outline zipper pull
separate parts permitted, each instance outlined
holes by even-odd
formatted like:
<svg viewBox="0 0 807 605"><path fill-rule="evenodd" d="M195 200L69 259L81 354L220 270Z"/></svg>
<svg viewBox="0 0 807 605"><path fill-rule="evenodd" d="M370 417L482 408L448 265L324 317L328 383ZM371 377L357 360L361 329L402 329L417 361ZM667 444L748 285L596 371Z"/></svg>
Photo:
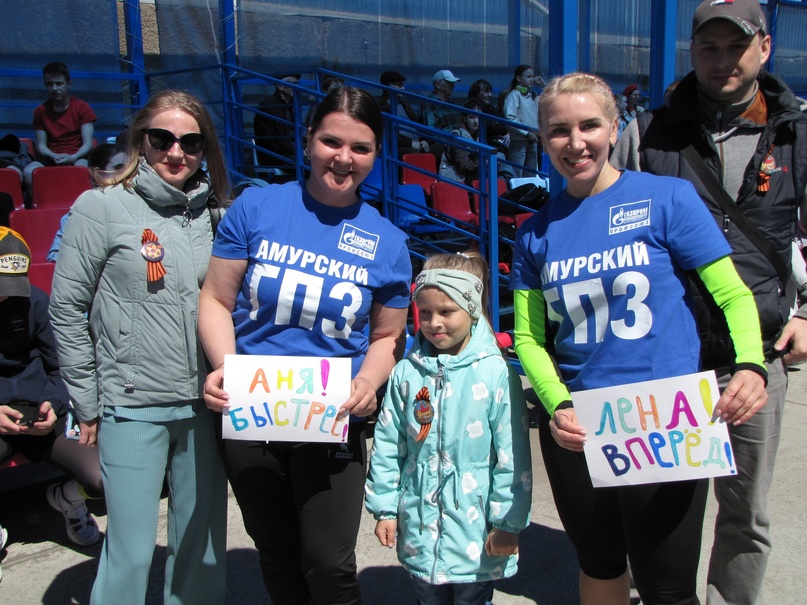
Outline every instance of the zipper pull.
<svg viewBox="0 0 807 605"><path fill-rule="evenodd" d="M730 225L730 220L729 216L724 214L723 225L723 232L724 234L728 234Z"/></svg>
<svg viewBox="0 0 807 605"><path fill-rule="evenodd" d="M437 390L442 389L444 380L443 369L441 366L435 378L435 390Z"/></svg>

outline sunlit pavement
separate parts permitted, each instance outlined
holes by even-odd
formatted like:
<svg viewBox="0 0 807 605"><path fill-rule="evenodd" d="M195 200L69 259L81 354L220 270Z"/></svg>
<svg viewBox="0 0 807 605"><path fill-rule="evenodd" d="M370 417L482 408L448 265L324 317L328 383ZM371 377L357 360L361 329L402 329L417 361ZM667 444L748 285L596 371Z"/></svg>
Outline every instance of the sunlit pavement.
<svg viewBox="0 0 807 605"><path fill-rule="evenodd" d="M47 605L84 604L88 602L101 545L80 549L67 540L62 516L48 506L44 494L47 482L0 494L0 523L9 530L9 543L2 555L3 580L0 584L0 603L12 605L43 603ZM781 605L804 602L804 563L807 559L807 496L804 436L807 431L807 366L796 366L791 372L782 438L770 499L774 544L765 583L766 603ZM499 583L494 600L495 605L534 603L544 605L574 605L577 601L577 565L573 550L560 526L541 462L537 431L532 429L534 492L532 525L522 534L520 568L517 576ZM398 564L394 552L379 546L373 532L374 522L369 514L364 515L357 550L363 605L410 605L414 600L407 575ZM231 494L229 513L228 552L228 605L268 604L258 569L257 554L244 530L237 504ZM150 582L148 603L162 603L162 573L165 557L165 528L163 515ZM705 604L706 564L711 543L715 504L710 500L704 530L698 593ZM106 525L103 501L89 505L103 531ZM164 513L166 499L160 503Z"/></svg>

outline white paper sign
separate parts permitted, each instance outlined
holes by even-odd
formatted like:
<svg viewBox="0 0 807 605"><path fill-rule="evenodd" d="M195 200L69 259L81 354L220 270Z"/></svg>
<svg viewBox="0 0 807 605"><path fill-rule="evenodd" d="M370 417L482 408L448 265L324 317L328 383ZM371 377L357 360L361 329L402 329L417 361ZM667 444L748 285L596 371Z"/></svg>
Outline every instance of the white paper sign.
<svg viewBox="0 0 807 605"><path fill-rule="evenodd" d="M340 406L349 398L351 383L351 360L347 358L297 357L248 355L226 355L224 366L224 389L230 396L229 414L222 415L222 433L224 438L244 440L342 443L347 441L348 418L338 419Z"/></svg>
<svg viewBox="0 0 807 605"><path fill-rule="evenodd" d="M571 393L579 424L587 430L587 441L584 450L593 485L599 487L693 479L737 474L726 423L711 421L713 407L720 395L713 371L683 376Z"/></svg>

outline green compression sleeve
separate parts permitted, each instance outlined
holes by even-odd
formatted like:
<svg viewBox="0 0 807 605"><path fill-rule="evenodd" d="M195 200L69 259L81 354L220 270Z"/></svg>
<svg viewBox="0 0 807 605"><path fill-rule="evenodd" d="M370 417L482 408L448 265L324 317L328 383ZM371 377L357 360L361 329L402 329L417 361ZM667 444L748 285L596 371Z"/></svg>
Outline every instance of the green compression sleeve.
<svg viewBox="0 0 807 605"><path fill-rule="evenodd" d="M758 312L752 293L740 278L730 258L726 256L695 269L717 305L723 310L734 346L736 364L750 364L758 367L763 376L767 376L764 366L764 357Z"/></svg>
<svg viewBox="0 0 807 605"><path fill-rule="evenodd" d="M515 349L524 370L538 397L551 416L561 404L571 403L571 396L559 373L554 361L546 350L546 313L544 296L540 290L514 290Z"/></svg>

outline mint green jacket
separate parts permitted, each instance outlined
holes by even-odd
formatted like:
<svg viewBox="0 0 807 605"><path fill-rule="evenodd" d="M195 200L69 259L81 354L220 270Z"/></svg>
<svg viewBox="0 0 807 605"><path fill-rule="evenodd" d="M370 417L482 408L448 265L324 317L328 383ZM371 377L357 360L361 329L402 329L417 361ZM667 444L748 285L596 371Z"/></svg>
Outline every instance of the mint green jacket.
<svg viewBox="0 0 807 605"><path fill-rule="evenodd" d="M517 534L529 524L532 484L528 418L521 382L503 358L486 320L479 321L468 344L456 357L443 354L434 357L430 344L418 332L411 353L394 368L374 433L369 476L366 483L366 509L378 519L398 519L397 554L408 572L433 584L485 581L511 576L517 571L517 556L487 556L484 544L492 527ZM415 420L415 411L427 388L434 415L427 437L416 440L422 426Z"/></svg>
<svg viewBox="0 0 807 605"><path fill-rule="evenodd" d="M209 213L206 208L210 187L206 177L199 171L187 194L169 185L142 160L132 190L119 185L82 193L70 211L54 275L50 312L56 338L60 367L79 420L88 421L100 416L104 406L136 406L201 401L206 370L205 358L197 336L198 295L208 267L213 238ZM151 229L164 249L164 279L150 284L147 279L147 261L141 250L144 229Z"/></svg>

